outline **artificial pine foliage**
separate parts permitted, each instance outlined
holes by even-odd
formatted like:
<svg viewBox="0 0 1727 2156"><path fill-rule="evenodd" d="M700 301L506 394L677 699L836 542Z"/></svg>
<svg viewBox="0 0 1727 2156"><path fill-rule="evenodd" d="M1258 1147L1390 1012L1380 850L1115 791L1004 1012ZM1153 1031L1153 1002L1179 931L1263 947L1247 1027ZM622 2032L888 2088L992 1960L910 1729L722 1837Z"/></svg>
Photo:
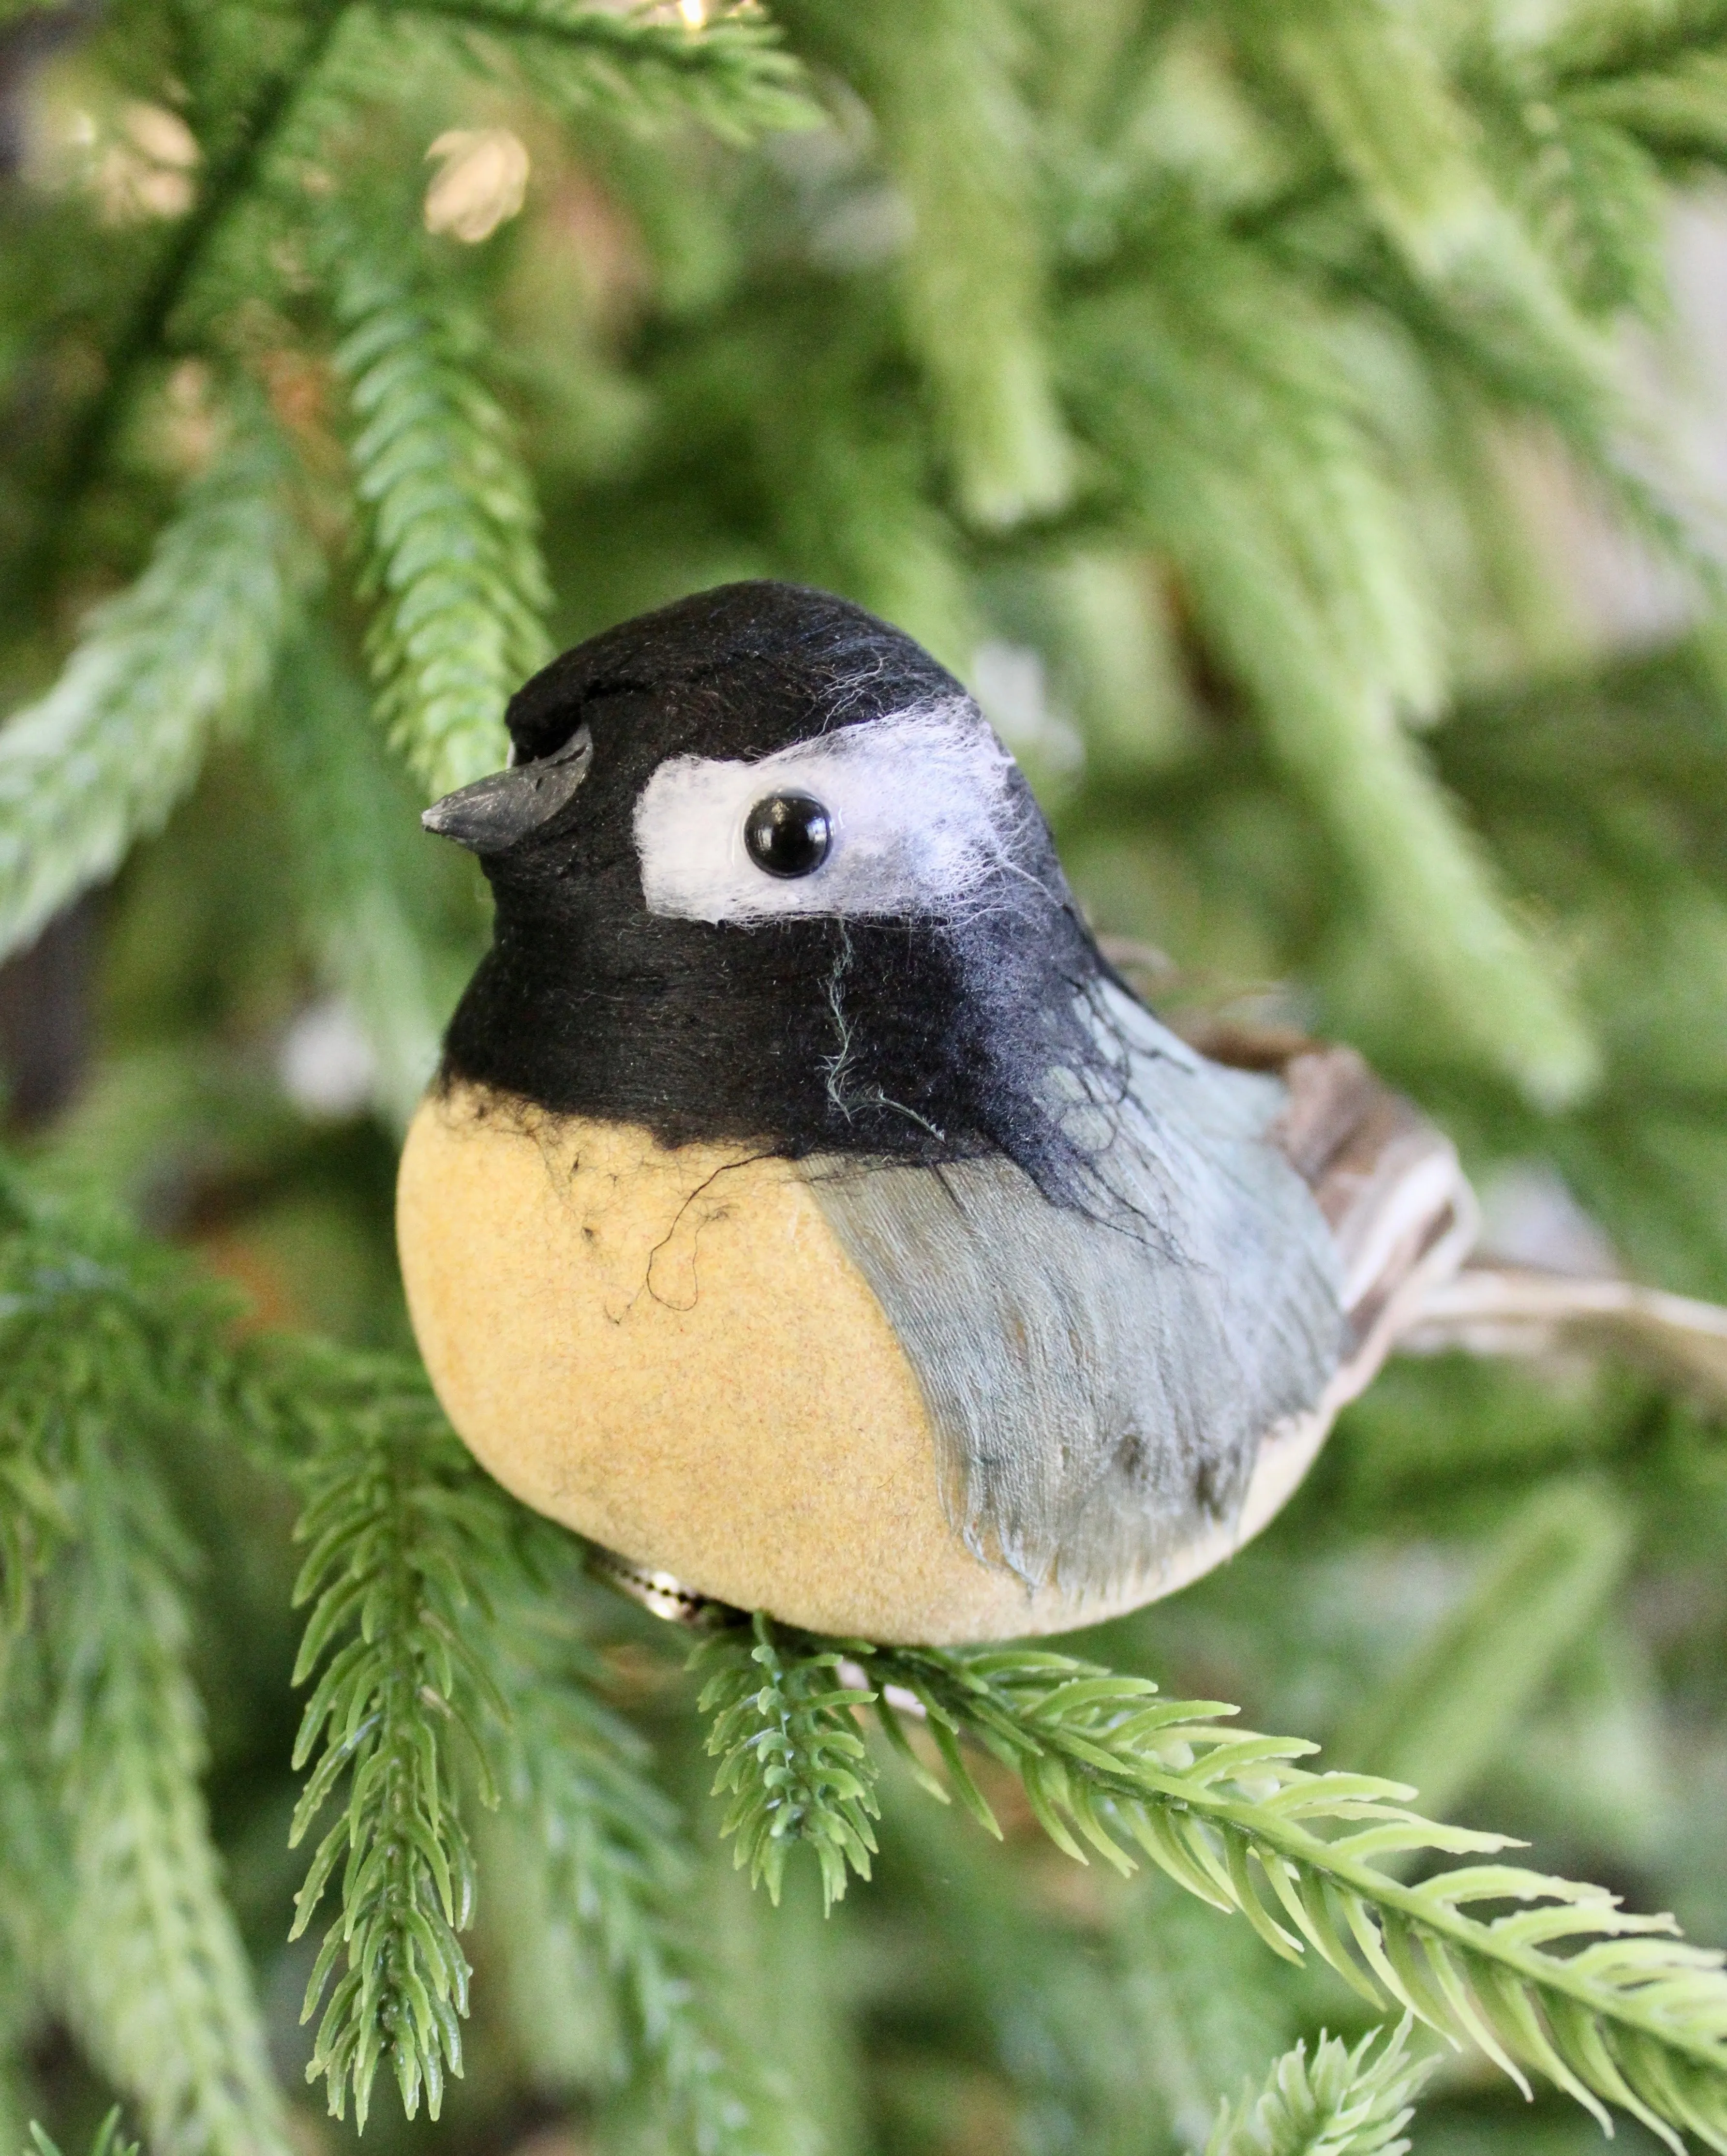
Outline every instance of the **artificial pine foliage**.
<svg viewBox="0 0 1727 2156"><path fill-rule="evenodd" d="M692 1644L589 1578L573 1538L520 1512L455 1444L411 1358L387 1237L392 1150L484 930L477 885L414 832L417 804L501 762L503 700L546 654L644 607L740 574L824 583L908 628L977 689L1039 785L1099 926L1135 940L1163 1004L1289 1019L1354 1040L1454 1132L1497 1218L1678 1293L1727 1301L1727 698L1717 516L1667 443L1649 357L1674 335L1666 236L1727 160L1727 6L1696 0L783 0L774 10L541 0L3 0L1 9L0 945L19 954L70 906L96 955L51 988L86 1002L94 1043L57 1117L14 1131L0 1242L0 2137L116 2149L110 2099L161 2156L423 2143L864 2155L865 2151L1571 2152L1612 2115L1628 2145L1727 2148L1727 1980L1699 1940L1727 1939L1727 1466L1720 1390L1613 1356L1406 1358L1350 1414L1292 1512L1223 1572L1060 1653L891 1650L748 1621ZM1663 566L1667 593L1636 640L1570 616L1531 468L1558 472Z"/></svg>
<svg viewBox="0 0 1727 2156"><path fill-rule="evenodd" d="M1249 2092L1233 2112L1225 2112L1207 2147L1206 2156L1284 2156L1284 2152L1302 2152L1302 2156L1335 2156L1345 2149L1363 2156L1406 2156L1411 2143L1399 2133L1412 2116L1408 2100L1427 2078L1432 2062L1412 2062L1407 2056L1407 2021L1379 2047L1371 2035L1350 2050L1335 2039L1320 2037L1310 2067L1302 2044L1276 2062L1262 2094Z"/></svg>

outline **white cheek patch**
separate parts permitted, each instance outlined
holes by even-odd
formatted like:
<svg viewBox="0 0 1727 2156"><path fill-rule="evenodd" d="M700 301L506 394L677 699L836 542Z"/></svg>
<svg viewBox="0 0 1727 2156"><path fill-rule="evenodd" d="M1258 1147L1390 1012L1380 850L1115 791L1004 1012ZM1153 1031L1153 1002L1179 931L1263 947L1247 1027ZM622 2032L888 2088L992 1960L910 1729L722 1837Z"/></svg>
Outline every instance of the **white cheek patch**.
<svg viewBox="0 0 1727 2156"><path fill-rule="evenodd" d="M791 916L893 917L960 912L1005 863L1024 810L1009 787L1014 763L973 706L957 701L838 729L752 762L681 756L667 760L653 773L636 804L634 829L647 909L657 916L744 924ZM766 798L782 792L809 795L828 811L833 836L826 859L807 876L781 880L760 869L746 850L744 830L751 809Z"/></svg>

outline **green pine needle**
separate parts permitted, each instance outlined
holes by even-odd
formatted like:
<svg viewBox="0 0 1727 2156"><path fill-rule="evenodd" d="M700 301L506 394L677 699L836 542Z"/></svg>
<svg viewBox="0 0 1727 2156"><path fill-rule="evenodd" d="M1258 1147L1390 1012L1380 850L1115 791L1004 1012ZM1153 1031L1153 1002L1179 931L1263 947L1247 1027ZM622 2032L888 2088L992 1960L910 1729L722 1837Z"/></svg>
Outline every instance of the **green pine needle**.
<svg viewBox="0 0 1727 2156"><path fill-rule="evenodd" d="M966 1734L1018 1774L1038 1823L1063 1852L1085 1863L1087 1845L1125 1875L1145 1856L1199 1898L1243 1915L1275 1953L1299 1964L1310 1948L1375 2005L1397 2007L1458 2042L1472 2041L1527 2092L1525 2066L1544 2073L1607 2124L1607 2103L1621 2105L1678 2152L1681 2132L1727 2152L1727 1983L1722 1954L1685 1944L1671 1917L1631 1915L1605 1890L1494 1863L1438 1871L1413 1887L1386 1875L1378 1861L1420 1853L1492 1856L1506 1839L1429 1821L1407 1808L1407 1787L1349 1772L1309 1773L1292 1764L1316 1748L1305 1741L1213 1727L1236 1710L1219 1703L1159 1700L1155 1684L1046 1650L884 1648L809 1639L757 1617L752 1650L733 1633L698 1650L716 1671L703 1696L732 1803L725 1830L741 1833L740 1860L776 1890L791 1845L802 1840L816 1848L830 1902L843 1887L845 1858L866 1876L872 1769L858 1757L853 1709L872 1698L884 1732L927 1787L947 1794L910 1747L889 1687L921 1712L952 1790L986 1829L1000 1832L956 1742ZM862 1667L872 1690L835 1687L833 1675L843 1658Z"/></svg>
<svg viewBox="0 0 1727 2156"><path fill-rule="evenodd" d="M513 62L541 95L568 110L597 106L641 124L693 117L726 140L741 143L767 130L805 128L820 121L799 62L782 47L777 29L753 9L726 10L700 30L599 10L582 0L392 0L396 15L435 19L468 33L459 48L467 58L498 70Z"/></svg>
<svg viewBox="0 0 1727 2156"><path fill-rule="evenodd" d="M1537 1106L1580 1096L1602 1038L1615 1059L1591 1118L1519 1121L1503 1091L1475 1137L1554 1153L1633 1263L1673 1276L1718 1268L1719 670L1684 693L1708 740L1690 749L1663 732L1672 690L1621 668L1611 756L1591 772L1589 693L1556 690L1551 728L1504 705L1486 754L1478 711L1437 735L1432 757L1405 730L1443 710L1454 669L1545 665L1546 634L1514 597L1504 497L1484 477L1508 428L1535 425L1696 574L1692 534L1627 439L1616 361L1621 318L1659 323L1673 282L1662 259L1676 191L1727 163L1727 0L1524 9L1512 30L1391 0L1022 9L1014 0L786 0L829 125L749 164L681 123L738 141L817 116L799 61L753 10L695 31L586 0L317 0L109 10L78 56L93 114L128 98L167 100L199 147L189 205L123 233L102 225L94 190L28 171L13 191L36 238L1 292L8 563L63 603L122 563L148 562L93 614L55 685L0 732L0 951L23 943L68 897L108 875L193 784L208 743L239 725L288 659L281 765L306 783L285 946L317 952L388 1046L382 1090L399 1113L425 1065L437 999L421 968L412 886L361 826L377 797L346 698L295 632L319 569L298 496L355 536L380 710L428 788L443 791L501 760L506 696L548 650L530 470L489 381L550 392L545 475L571 622L719 575L769 570L843 588L922 635L962 671L986 636L1024 636L1064 671L1022 598L1075 557L1120 563L1128 598L1169 599L1171 670L1223 723L1194 728L1154 813L1160 891L1238 904L1248 949L1396 1040L1425 1083L1452 1063L1510 1079ZM246 1448L310 1488L304 1674L315 1679L297 1839L320 1827L300 1922L341 1905L327 1928L308 2010L322 2005L313 2071L362 2119L387 2062L410 2112L459 2070L473 1896L459 1792L493 1794L538 1865L550 1917L605 1965L676 2135L727 2156L793 2138L769 2131L681 1917L687 1852L639 1743L604 1702L603 1668L582 1644L572 1545L526 1522L454 1444L420 1377L402 1364L300 1346L238 1342L186 1269L111 1227L0 1197L0 1812L8 1953L29 2011L73 2028L167 2156L268 2156L284 2139L249 1979L216 1867L201 1787L191 1559L169 1493L167 1450L192 1428ZM1607 2107L1727 2151L1727 1999L1719 1961L1589 1887L1494 1861L1504 1845L1407 1809L1409 1791L1368 1774L1313 1774L1296 1741L1227 1732L1205 1704L1057 1655L876 1649L758 1621L704 1649L720 1789L751 1877L777 1896L791 1851L815 1850L830 1907L875 1851L876 1765L858 1727L870 1703L913 1774L993 1826L968 1741L1017 1774L1048 1833L1120 1869L1146 1858L1291 1962L1319 1956L1372 1999ZM1503 1735L1623 1554L1616 1509L1548 1519L1381 1702L1376 1762L1390 1768L1490 1670ZM1291 2052L1227 2114L1212 2156L1391 2156L1422 2070L1406 2036ZM435 129L481 110L520 121L536 197L490 249L425 239L407 203ZM232 400L227 439L158 526L167 402L139 393L189 358ZM579 196L596 292L525 325ZM345 484L304 385L337 342L351 452ZM1115 783L1092 716L1094 668L1051 680L1087 736L1099 803ZM240 372L279 391L310 454L302 473ZM1477 1714L1448 1770L1483 1762L1494 1732ZM1569 965L1516 886L1564 915ZM1484 1428L1475 1460L1525 1472ZM1509 1660L1489 1635L1523 1597Z"/></svg>
<svg viewBox="0 0 1727 2156"><path fill-rule="evenodd" d="M910 209L902 282L906 337L933 382L960 505L969 521L996 531L1061 508L1072 488L1074 459L1052 381L1044 327L1045 270L1029 206L1034 181L1029 116L1021 109L1014 70L1022 28L1007 0L875 0L866 8L793 6L790 18L867 90L883 131L884 159Z"/></svg>
<svg viewBox="0 0 1727 2156"><path fill-rule="evenodd" d="M1681 166L1712 162L1727 155L1727 50L1690 50L1676 57L1669 67L1612 77L1571 90L1560 109L1576 129L1594 126Z"/></svg>
<svg viewBox="0 0 1727 2156"><path fill-rule="evenodd" d="M1727 2150L1727 1984L1720 1955L1680 1942L1672 1917L1631 1915L1605 1890L1495 1863L1439 1871L1414 1887L1386 1876L1376 1860L1417 1853L1490 1856L1508 1845L1504 1837L1436 1824L1407 1809L1407 1787L1345 1772L1309 1773L1290 1763L1315 1749L1306 1741L1221 1731L1208 1725L1235 1710L1213 1703L1154 1700L1156 1686L1058 1655L1012 1649L975 1652L881 1650L865 1662L872 1679L906 1686L922 1703L939 1741L965 1730L1022 1776L1034 1815L1058 1845L1084 1862L1083 1840L1119 1870L1133 1869L1129 1844L1200 1897L1244 1915L1273 1952L1299 1961L1309 1947L1374 2003L1397 2006L1457 2041L1471 2041L1525 2090L1525 2066L1543 2072L1606 2123L1607 2102L1620 2104L1678 2151L1682 2131Z"/></svg>
<svg viewBox="0 0 1727 2156"><path fill-rule="evenodd" d="M363 1027L375 1062L377 1105L398 1129L406 1127L436 1066L441 1024L449 1002L426 931L428 864L406 786L367 721L366 689L327 639L307 637L290 643L279 672L274 721L263 746L273 755L295 846L296 886L325 980L347 998Z"/></svg>
<svg viewBox="0 0 1727 2156"><path fill-rule="evenodd" d="M1591 436L1604 439L1620 413L1606 349L1571 307L1559 280L1514 208L1499 195L1479 148L1478 125L1454 91L1436 42L1401 11L1368 0L1299 0L1265 19L1270 50L1309 108L1328 151L1355 184L1366 213L1452 323L1460 341L1479 341L1509 374L1542 382L1559 408L1587 415Z"/></svg>
<svg viewBox="0 0 1727 2156"><path fill-rule="evenodd" d="M1516 917L1479 841L1437 785L1404 722L1432 708L1443 687L1427 599L1364 401L1351 385L1337 333L1292 279L1284 286L1264 262L1185 212L1159 219L1154 240L1166 264L1184 258L1167 290L1120 291L1077 305L1068 316L1068 383L1089 435L1124 477L1145 533L1180 566L1197 613L1257 704L1274 755L1320 818L1364 908L1453 1038L1549 1106L1577 1096L1596 1074L1596 1050L1557 965Z"/></svg>
<svg viewBox="0 0 1727 2156"><path fill-rule="evenodd" d="M183 1589L189 1557L167 1500L152 1450L205 1417L228 1306L172 1261L143 1253L124 1231L29 1207L6 1240L0 1342L14 1436L35 1448L35 1471L59 1494L34 1661L48 1709L50 1789L64 1820L69 1876L51 1943L70 2014L95 2061L138 2102L154 2148L174 2156L279 2156L287 2145L249 1969L221 1883L200 1782L206 1760L202 1707L187 1667L192 1631Z"/></svg>
<svg viewBox="0 0 1727 2156"><path fill-rule="evenodd" d="M63 1326L51 1269L64 1250L52 1244L44 1246L14 1233L5 1237L0 1298L0 1636L8 1645L22 1630L31 1609L33 1588L49 1553L70 1529L65 1464L60 1448L60 1403L71 1342Z"/></svg>
<svg viewBox="0 0 1727 2156"><path fill-rule="evenodd" d="M326 1433L305 1476L313 1494L299 1532L314 1546L300 1578L300 1599L313 1601L298 1674L323 1671L303 1722L296 1765L318 1754L294 1822L296 1842L347 1777L347 1803L320 1844L298 1902L297 1936L338 1878L341 1900L307 1992L308 2019L330 1989L310 2071L328 2076L331 2109L341 2116L350 2091L362 2127L377 2069L389 2063L411 2117L423 2092L436 2117L446 2074L461 2072L459 2019L467 2010L468 1964L458 1937L474 1915L475 1868L459 1810L462 1761L449 1756L456 1730L482 1803L507 1806L522 1849L543 1865L547 1910L590 1941L625 1999L634 2051L650 2066L667 2118L709 2156L752 2156L766 2092L716 2015L678 1912L689 1872L674 1810L647 1777L645 1746L601 1700L602 1673L571 1621L583 1594L579 1543L517 1511L455 1441L418 1374L406 1368L331 1356L327 1371L295 1361L290 1395Z"/></svg>
<svg viewBox="0 0 1727 2156"><path fill-rule="evenodd" d="M91 2142L90 2156L139 2156L139 2143L125 2140L119 2132L122 2108L115 2104L105 2117ZM62 2156L56 2143L39 2123L32 2119L28 2130L37 2156Z"/></svg>
<svg viewBox="0 0 1727 2156"><path fill-rule="evenodd" d="M279 2128L243 1958L219 1897L197 1782L202 1759L197 1706L182 1667L188 1630L177 1577L184 1556L147 1461L119 1432L184 1419L235 1442L307 1490L299 1599L312 1603L297 1676L317 1676L294 1763L315 1762L293 1822L296 1845L338 1798L297 1902L297 1937L333 1885L341 1897L308 1990L307 2018L324 2002L311 2071L327 2076L332 2111L366 2119L377 2068L388 2065L411 2116L423 2095L435 2116L447 2075L459 2071L469 1970L458 1935L472 1917L475 1880L457 1791L467 1779L492 1804L494 1756L510 1806L546 1865L549 1904L587 1937L627 1999L637 2051L653 2066L668 2116L713 2156L750 2156L765 2092L715 2015L679 1916L691 1867L673 1808L648 1778L645 1746L598 1697L602 1674L570 1620L583 1593L578 1543L519 1512L453 1437L417 1366L304 1342L227 1339L229 1300L122 1226L44 1206L10 1181L0 1188L0 1425L8 1447L0 1493L40 1492L33 1513L0 1512L9 1547L6 1587L25 1609L41 1569L60 1697L55 1737L71 1827L74 1918L51 1948L69 1958L93 2050L145 2109L156 2146L248 2156L275 2150Z"/></svg>
<svg viewBox="0 0 1727 2156"><path fill-rule="evenodd" d="M374 608L366 646L389 736L433 796L454 790L502 766L509 747L501 720L509 696L551 655L542 618L550 596L536 540L537 511L506 416L472 367L472 341L433 290L373 251L345 221L325 235L339 280L336 310L347 334L336 355L356 423L350 454L366 532L361 592Z"/></svg>
<svg viewBox="0 0 1727 2156"><path fill-rule="evenodd" d="M1437 2061L1408 2058L1409 2019L1390 2032L1372 2030L1353 2048L1321 2032L1310 2063L1302 2043L1275 2061L1261 2091L1248 2090L1233 2110L1226 2105L1207 2147L1206 2156L1406 2156L1412 2144L1402 2132L1412 2116L1412 2102Z"/></svg>
<svg viewBox="0 0 1727 2156"><path fill-rule="evenodd" d="M522 1828L522 1858L542 1865L544 1902L590 1943L623 1995L633 2051L650 2066L668 2125L686 2145L720 2156L750 2156L760 2146L758 2116L767 2097L750 2061L736 2055L726 2023L712 2011L705 1978L678 1914L695 1869L675 1808L650 1778L648 1749L641 1737L603 1702L604 1671L580 1636L575 1616L584 1594L579 1544L543 1526L530 1535L525 1563L497 1610L498 1677L511 1715L505 1801Z"/></svg>
<svg viewBox="0 0 1727 2156"><path fill-rule="evenodd" d="M33 1612L33 1589L47 1565L89 1526L79 1490L80 1414L157 1430L230 1419L267 1447L263 1429L277 1411L254 1399L224 1337L235 1308L232 1296L110 1214L44 1199L0 1158L0 1591L1 1636L16 1636Z"/></svg>
<svg viewBox="0 0 1727 2156"><path fill-rule="evenodd" d="M362 2130L377 2069L388 2065L411 2118L423 2095L436 2118L447 2075L461 2073L460 2016L466 2011L469 1968L458 1936L472 1918L475 1878L450 1748L464 1741L484 1803L497 1801L479 1722L502 1709L493 1680L471 1642L471 1613L489 1558L507 1532L508 1499L476 1474L413 1372L389 1384L380 1365L372 1398L333 1421L305 1476L310 1498L296 1533L310 1548L295 1589L296 1604L312 1603L295 1679L319 1676L302 1720L293 1763L315 1763L295 1810L290 1839L296 1846L341 1789L343 1809L320 1840L296 1902L295 1937L305 1931L332 1882L341 1898L307 1986L304 2020L324 2005L308 2076L325 2077L331 2112L343 2117L350 2092Z"/></svg>
<svg viewBox="0 0 1727 2156"><path fill-rule="evenodd" d="M312 1604L296 1676L316 1676L294 1763L312 1765L291 1830L296 1845L336 1800L296 1904L298 1937L333 1886L340 1897L307 1992L306 2018L324 2005L310 2071L326 2076L331 2111L365 2122L377 2068L388 2066L411 2117L423 2097L436 2116L448 2075L459 2072L469 1970L459 1936L472 1918L476 1881L458 1792L505 1801L545 1867L548 1907L588 1940L626 2000L635 2052L649 2066L669 2123L710 2156L752 2156L771 2095L720 2015L680 1912L693 1866L673 1807L649 1779L645 1745L602 1700L602 1673L571 1621L585 1593L579 1543L520 1512L453 1437L417 1365L293 1340L229 1340L230 1299L120 1224L45 1205L11 1179L0 1185L0 1498L35 1492L34 1511L1 1510L10 1593L26 1613L42 1572L58 1775L69 1827L73 1918L48 1934L29 1909L8 1912L69 1966L79 2025L105 2067L138 2099L157 2148L223 2156L279 2156L280 2123L243 1958L220 1895L197 1781L203 1759L197 1705L182 1668L189 1630L179 1578L186 1558L139 1435L195 1422L306 1490L299 1600ZM47 1880L8 1876L8 1894L49 1894Z"/></svg>
<svg viewBox="0 0 1727 2156"><path fill-rule="evenodd" d="M759 1614L752 1624L753 1645L735 1635L717 1635L697 1649L694 1665L709 1673L698 1707L714 1717L706 1749L721 1761L713 1793L731 1794L721 1834L739 1836L734 1860L777 1902L787 1856L802 1841L815 1849L828 1907L845 1894L848 1866L867 1880L876 1844L870 1820L880 1815L874 1789L877 1769L857 1731L854 1709L872 1696L834 1681L841 1653L807 1650Z"/></svg>
<svg viewBox="0 0 1727 2156"><path fill-rule="evenodd" d="M234 439L187 491L178 515L158 536L148 567L131 587L97 609L53 689L0 728L0 954L27 943L49 917L82 891L110 875L136 839L156 829L196 778L213 735L244 722L268 682L279 648L316 568L290 501L291 465L279 441L243 398L236 408Z"/></svg>

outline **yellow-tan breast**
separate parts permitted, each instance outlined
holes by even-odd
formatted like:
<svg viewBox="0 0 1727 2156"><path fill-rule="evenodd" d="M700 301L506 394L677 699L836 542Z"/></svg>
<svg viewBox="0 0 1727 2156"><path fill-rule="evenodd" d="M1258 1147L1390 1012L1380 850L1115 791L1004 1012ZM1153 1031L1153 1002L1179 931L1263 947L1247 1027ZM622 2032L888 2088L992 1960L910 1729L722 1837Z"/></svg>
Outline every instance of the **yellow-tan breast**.
<svg viewBox="0 0 1727 2156"><path fill-rule="evenodd" d="M1205 1537L1161 1575L1082 1599L1055 1581L1036 1590L968 1550L943 1509L935 1437L915 1373L869 1286L840 1245L796 1163L710 1143L666 1149L639 1127L553 1116L468 1087L427 1099L410 1128L399 1173L398 1238L410 1315L436 1391L455 1427L484 1466L523 1502L638 1564L667 1571L700 1593L820 1631L935 1643L1058 1630L1115 1614L1208 1568L1274 1509L1309 1458L1318 1430L1275 1433L1244 1520Z"/></svg>
<svg viewBox="0 0 1727 2156"><path fill-rule="evenodd" d="M920 1639L1008 1634L1026 1628L1028 1598L1018 1581L974 1559L949 1529L938 1495L933 1441L915 1379L870 1289L838 1245L795 1166L712 1144L667 1150L636 1127L543 1118L469 1091L427 1100L411 1126L400 1172L397 1231L410 1312L439 1399L476 1456L513 1494L635 1562L665 1569L704 1593L818 1630Z"/></svg>

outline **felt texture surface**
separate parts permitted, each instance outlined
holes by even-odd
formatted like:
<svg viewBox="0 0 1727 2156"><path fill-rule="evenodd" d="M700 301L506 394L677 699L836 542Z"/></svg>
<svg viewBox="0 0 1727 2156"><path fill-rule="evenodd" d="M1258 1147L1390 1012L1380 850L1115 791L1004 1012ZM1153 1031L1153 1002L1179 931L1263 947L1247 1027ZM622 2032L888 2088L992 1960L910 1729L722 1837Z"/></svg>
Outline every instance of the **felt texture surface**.
<svg viewBox="0 0 1727 2156"><path fill-rule="evenodd" d="M1109 973L1067 888L1045 823L1020 774L960 685L903 634L846 602L781 584L725 586L623 625L564 655L519 692L508 713L519 774L588 727L594 755L581 789L560 813L483 862L496 901L494 943L459 1007L445 1042L444 1077L515 1093L557 1112L643 1125L668 1147L708 1140L760 1145L792 1158L824 1151L933 1161L1005 1153L1059 1202L1084 1205L1088 1163L1048 1096L1048 1071L1096 1060L1098 1039L1082 1008ZM842 911L705 920L654 911L644 891L638 816L680 759L761 765L761 786L771 791L777 758L913 713L939 715L946 746L969 734L972 760L907 746L888 777L898 854L878 855L880 891L873 902L843 829L823 875L848 893ZM929 870L955 833L987 829L990 845L960 849L977 871L945 895ZM700 844L685 820L682 861L662 861L667 876L694 872ZM722 850L741 826L742 793L711 835ZM714 909L710 879L679 902ZM760 877L764 907L792 890Z"/></svg>
<svg viewBox="0 0 1727 2156"><path fill-rule="evenodd" d="M1156 1576L1104 1595L1027 1585L1003 1566L980 1562L948 1520L938 1446L915 1375L873 1291L838 1241L798 1165L722 1145L664 1150L642 1128L557 1120L465 1088L427 1101L409 1132L400 1178L397 1234L411 1312L440 1401L481 1462L523 1501L641 1564L667 1570L700 1592L818 1630L931 1644L1058 1630L1097 1620L1179 1584L1230 1552L1239 1528L1220 1522ZM1268 1472L1289 1459L1297 1476L1317 1440L1298 1421L1273 1436Z"/></svg>
<svg viewBox="0 0 1727 2156"><path fill-rule="evenodd" d="M1089 1213L1048 1203L1003 1157L931 1167L817 1158L808 1168L817 1197L888 1315L928 1402L948 1513L974 1553L1002 1561L1028 1583L1100 1595L1152 1592L1167 1564L1213 1528L1234 1525L1268 1431L1317 1407L1345 1347L1341 1267L1331 1231L1307 1183L1267 1133L1290 1105L1280 1081L1208 1062L1125 996L1107 989L1106 1024L1128 1058L1111 1093L1069 1107L1068 1120L1096 1124L1085 1136L1098 1196Z"/></svg>

